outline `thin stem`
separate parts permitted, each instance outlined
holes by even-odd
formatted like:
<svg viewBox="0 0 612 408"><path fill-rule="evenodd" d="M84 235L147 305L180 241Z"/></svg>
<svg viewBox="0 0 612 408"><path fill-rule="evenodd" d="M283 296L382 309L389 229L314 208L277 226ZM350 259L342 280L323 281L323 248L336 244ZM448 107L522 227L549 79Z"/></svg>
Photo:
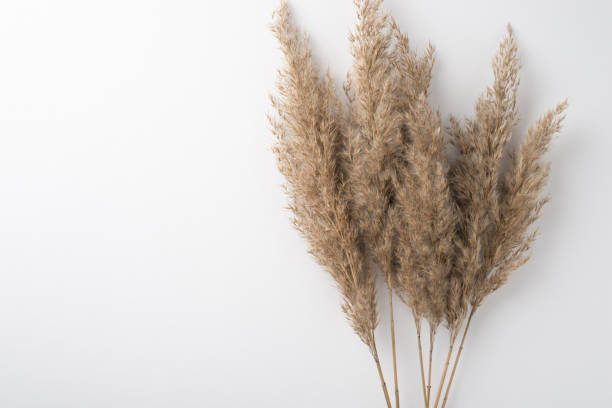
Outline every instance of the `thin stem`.
<svg viewBox="0 0 612 408"><path fill-rule="evenodd" d="M445 407L448 395L455 373L458 363L464 344L471 320L476 310L473 308L470 313L464 330L457 355L456 355L453 367L449 381L447 385L444 397L441 408Z"/></svg>
<svg viewBox="0 0 612 408"><path fill-rule="evenodd" d="M445 362L444 368L441 379L439 384L437 393L435 401L433 408L437 408L446 376L447 371L452 353L454 345L456 338L456 334L452 334L451 336L449 348L447 356Z"/></svg>
<svg viewBox="0 0 612 408"><path fill-rule="evenodd" d="M416 328L418 349L420 369L423 396L424 400L425 408L427 408L428 403L427 399L427 395L425 383L424 367L423 362L422 344L421 341L421 323L419 319L413 313Z"/></svg>
<svg viewBox="0 0 612 408"><path fill-rule="evenodd" d="M370 346L372 354L376 364L377 369L380 379L382 388L388 408L392 408L390 399L387 388L382 371L381 366L378 355L375 340L373 331L370 335Z"/></svg>
<svg viewBox="0 0 612 408"><path fill-rule="evenodd" d="M428 368L427 391L427 408L429 408L430 403L431 389L431 383L432 361L432 357L434 344L435 332L435 328L430 325L429 338L429 359Z"/></svg>
<svg viewBox="0 0 612 408"><path fill-rule="evenodd" d="M399 393L397 371L396 345L395 336L394 319L393 308L392 293L391 274L387 271L387 283L389 304L390 322L391 338L392 342L393 372L394 376L395 398L395 404L396 408L399 408Z"/></svg>

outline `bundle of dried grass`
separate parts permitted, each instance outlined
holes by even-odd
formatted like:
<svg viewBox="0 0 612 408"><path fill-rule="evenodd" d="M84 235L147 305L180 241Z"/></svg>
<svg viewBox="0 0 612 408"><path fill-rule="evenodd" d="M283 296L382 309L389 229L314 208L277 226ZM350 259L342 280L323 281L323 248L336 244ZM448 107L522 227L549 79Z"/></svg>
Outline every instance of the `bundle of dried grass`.
<svg viewBox="0 0 612 408"><path fill-rule="evenodd" d="M388 27L388 17L379 10L381 0L371 1L355 0L358 22L354 33L350 35L352 57L354 61L352 71L347 77L345 91L351 103L351 121L353 125L347 135L351 150L347 156L348 181L354 200L354 215L366 250L385 277L388 292L393 362L395 405L399 408L399 393L392 295L392 284L394 269L395 234L391 212L393 197L392 185L395 178L394 160L392 157L398 149L401 143L399 128L400 114L395 109L395 97L398 85L395 71L389 62L392 54L392 34Z"/></svg>
<svg viewBox="0 0 612 408"><path fill-rule="evenodd" d="M402 240L401 268L399 278L411 302L417 332L419 356L423 391L426 405L429 401L431 385L431 361L435 334L437 329L447 316L447 301L452 264L453 248L453 238L457 222L457 218L447 178L448 166L445 155L445 143L441 133L440 115L434 112L427 102L425 94L421 95L406 116L407 126L411 141L406 150L406 165L403 170L403 183L397 186L398 194L398 230ZM430 354L427 385L425 387L421 341L421 318L427 319L430 330Z"/></svg>
<svg viewBox="0 0 612 408"><path fill-rule="evenodd" d="M446 388L441 406L445 406L472 317L486 296L503 285L511 272L527 261L535 233L529 230L547 200L539 197L550 168L542 159L554 134L560 130L565 101L532 124L521 147L511 154L512 167L502 176L500 165L518 118L515 96L519 85L517 48L510 29L493 61L494 82L476 102L475 116L462 124L452 117L447 131L460 156L455 165L448 164L440 114L430 106L427 96L434 59L431 46L419 57L393 20L381 10L382 0L354 0L357 12L357 26L350 38L354 63L344 87L347 104L338 97L329 74L321 75L312 58L307 37L294 28L286 2L275 12L272 28L286 60L279 74L277 95L271 98L276 115L268 117L277 141L275 148L281 173L285 176L294 224L310 243L310 252L335 280L344 299L343 310L355 331L374 357L387 407L392 407L378 356L374 333L378 321L375 280L377 269L384 275L388 290L393 362L395 407L400 407L393 308L393 290L411 308L415 322L424 407L438 407L442 392ZM436 333L440 325L449 329L451 339L435 400L431 392L432 355ZM429 365L425 376L421 338L421 324L424 319L429 325ZM446 376L461 327L465 327L448 381Z"/></svg>
<svg viewBox="0 0 612 408"><path fill-rule="evenodd" d="M286 191L290 199L294 225L310 243L310 251L321 265L325 267L334 279L344 298L343 310L356 333L370 349L376 363L387 403L390 404L378 357L374 334L377 323L375 276L369 266L352 211L353 198L346 182L346 170L343 164L342 152L346 143L346 124L341 103L336 95L330 76L322 77L314 63L307 43L309 39L293 27L287 5L283 3L276 13L272 28L281 46L285 59L285 67L279 71L278 97L272 97L272 103L278 118L270 118L271 127L277 139L275 150L280 170L287 180Z"/></svg>
<svg viewBox="0 0 612 408"><path fill-rule="evenodd" d="M449 133L461 156L451 171L451 184L458 209L460 224L456 237L457 254L455 260L456 268L462 277L463 301L457 304L454 315L461 316L469 312L460 345L442 404L444 408L471 320L485 297L502 286L511 272L527 262L537 231L529 231L529 227L539 218L542 208L549 198L539 198L546 183L550 166L542 160L554 134L560 131L567 103L563 101L530 126L525 139L520 148L511 154L512 168L500 178L500 165L513 130L518 121L516 98L519 82L519 70L518 51L510 26L507 32L492 63L494 78L493 87L487 88L475 105L475 118L465 120L464 127L452 117ZM462 321L459 317L452 324L451 349Z"/></svg>

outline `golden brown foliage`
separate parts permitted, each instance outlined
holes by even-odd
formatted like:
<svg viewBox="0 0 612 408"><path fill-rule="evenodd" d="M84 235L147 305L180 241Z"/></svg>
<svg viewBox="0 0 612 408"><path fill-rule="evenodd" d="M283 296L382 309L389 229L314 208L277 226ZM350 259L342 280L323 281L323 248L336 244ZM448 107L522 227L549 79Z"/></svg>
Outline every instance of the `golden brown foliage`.
<svg viewBox="0 0 612 408"><path fill-rule="evenodd" d="M375 278L369 267L359 242L358 230L351 217L350 200L343 170L340 165L340 154L344 141L342 107L329 77L322 77L313 61L306 37L301 35L292 25L286 2L275 14L275 20L272 27L285 56L285 67L279 71L278 88L279 97L272 97L272 104L278 116L270 119L272 129L277 138L276 151L280 170L287 180L286 191L289 196L294 225L309 240L310 250L319 263L325 267L337 283L345 301L343 308L356 332L366 344L370 344L370 336L377 323L375 288Z"/></svg>
<svg viewBox="0 0 612 408"><path fill-rule="evenodd" d="M500 179L500 167L506 146L512 135L513 127L517 124L516 95L519 83L517 47L509 26L508 33L500 45L498 53L493 60L494 83L479 99L475 108L475 118L466 120L463 127L453 118L449 131L453 142L459 151L460 158L452 170L452 187L459 210L461 223L456 242L458 247L456 264L463 277L465 300L476 309L488 294L497 289L505 282L510 272L526 262L531 244L535 237L535 232L529 233L528 228L539 216L542 207L548 199L538 199L546 181L549 166L541 161L543 154L547 151L552 135L560 130L564 110L567 104L563 102L530 126L527 136L519 150L513 154L512 169Z"/></svg>
<svg viewBox="0 0 612 408"><path fill-rule="evenodd" d="M426 99L425 94L421 95L413 105L412 110L406 114L406 125L412 142L406 147L405 161L409 164L402 168L402 183L397 186L398 228L402 243L400 261L402 265L399 280L415 280L418 288L412 289L410 284L401 285L414 293L409 297L416 297L411 303L415 309L415 313L426 318L432 327L437 327L446 316L446 308L449 277L452 265L453 241L457 216L452 199L447 178L448 166L445 154L445 142L441 132L440 115L432 110Z"/></svg>
<svg viewBox="0 0 612 408"><path fill-rule="evenodd" d="M358 24L355 32L350 36L354 67L345 87L348 93L353 91L352 121L357 127L349 134L351 146L355 149L351 154L348 163L350 184L354 200L356 218L365 244L375 258L381 270L386 274L392 273L393 240L392 221L389 216L389 209L393 196L392 185L395 178L394 165L396 161L393 156L400 149L401 139L399 130L400 116L394 105L397 85L396 74L390 64L392 35L388 28L388 18L380 12L378 8L381 1L356 0Z"/></svg>
<svg viewBox="0 0 612 408"><path fill-rule="evenodd" d="M331 274L344 298L343 309L356 333L369 348L376 363L387 405L391 407L373 336L378 322L374 265L384 274L388 285L396 403L399 408L393 318L392 289L411 308L416 324L424 406L431 406L431 358L436 330L444 322L452 337L433 408L438 406L456 339L465 325L442 403L444 407L472 317L486 296L503 285L511 272L526 262L536 233L530 230L548 199L540 197L549 173L549 165L542 160L554 134L560 131L566 102L559 104L531 125L521 146L509 155L507 147L519 118L516 101L519 82L518 50L510 27L493 61L493 83L476 102L474 116L462 122L451 117L447 132L459 155L454 165L449 165L440 114L427 101L434 59L431 44L422 56L414 51L396 23L381 10L382 0L354 0L358 23L350 37L353 66L344 85L346 104L339 98L329 74L323 76L314 64L307 37L293 27L286 2L275 12L272 28L284 56L284 65L278 74L277 94L271 98L276 115L269 118L277 142L274 148L281 173L285 176L294 225L308 240L313 257ZM430 328L429 373L426 387L421 346L421 319L427 320ZM501 163L507 154L511 160L511 167L503 173Z"/></svg>

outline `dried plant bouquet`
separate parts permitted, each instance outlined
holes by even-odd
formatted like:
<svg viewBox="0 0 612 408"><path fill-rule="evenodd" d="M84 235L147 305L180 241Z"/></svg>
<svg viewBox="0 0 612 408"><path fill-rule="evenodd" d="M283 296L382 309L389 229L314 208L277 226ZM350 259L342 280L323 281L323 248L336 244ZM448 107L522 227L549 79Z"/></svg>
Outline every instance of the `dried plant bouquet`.
<svg viewBox="0 0 612 408"><path fill-rule="evenodd" d="M471 321L487 295L504 285L510 273L526 262L536 233L531 227L548 199L540 197L549 172L549 164L542 160L554 135L561 128L566 102L561 103L531 124L519 149L507 151L518 117L516 102L519 68L516 42L509 27L492 62L493 82L476 102L474 116L461 121L451 117L449 126L443 132L440 115L427 101L435 52L431 45L421 54L414 51L394 20L380 9L382 0L354 0L358 22L350 38L353 65L344 84L344 96L338 96L331 75L322 73L314 63L307 38L294 27L285 1L274 14L272 28L284 56L284 66L279 70L277 92L270 98L275 114L269 116L280 171L286 179L285 186L294 225L310 243L310 252L335 280L343 299L342 309L354 330L373 355L387 407L400 406L393 310L394 296L411 309L414 321L424 407L445 406ZM378 321L376 274L381 272L387 285L393 362L393 394L387 388L376 347L375 332ZM440 327L450 331L450 342L440 378L434 393L431 377L435 339ZM446 134L457 151L458 159L451 163L446 156ZM428 355L424 357L421 335L423 323L427 323ZM511 165L502 171L500 164L506 155L510 157Z"/></svg>

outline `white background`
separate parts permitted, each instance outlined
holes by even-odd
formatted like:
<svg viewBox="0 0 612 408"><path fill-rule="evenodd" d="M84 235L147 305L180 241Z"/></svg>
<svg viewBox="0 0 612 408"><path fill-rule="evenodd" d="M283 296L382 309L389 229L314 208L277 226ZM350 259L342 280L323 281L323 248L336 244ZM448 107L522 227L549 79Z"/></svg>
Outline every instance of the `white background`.
<svg viewBox="0 0 612 408"><path fill-rule="evenodd" d="M264 117L280 56L268 26L276 1L156 1L116 0L100 2L14 0L0 4L0 407L384 407L372 358L345 322L333 283L307 253L307 245L291 227ZM570 103L566 125L549 154L554 166L549 189L552 199L539 223L541 232L532 260L512 277L507 286L490 297L475 318L448 404L452 407L603 407L611 405L612 278L610 263L612 140L610 133L612 51L608 1L388 0L386 6L421 50L429 40L438 48L431 100L444 114L469 115L477 96L491 80L489 63L509 21L514 27L523 63L518 139L530 121L567 96ZM292 0L296 23L310 31L315 55L340 80L350 64L346 37L355 19L349 0ZM413 325L405 307L397 305L402 407L421 405ZM387 318L383 312L378 335L387 382L392 384ZM436 383L448 339L442 335L436 355Z"/></svg>

